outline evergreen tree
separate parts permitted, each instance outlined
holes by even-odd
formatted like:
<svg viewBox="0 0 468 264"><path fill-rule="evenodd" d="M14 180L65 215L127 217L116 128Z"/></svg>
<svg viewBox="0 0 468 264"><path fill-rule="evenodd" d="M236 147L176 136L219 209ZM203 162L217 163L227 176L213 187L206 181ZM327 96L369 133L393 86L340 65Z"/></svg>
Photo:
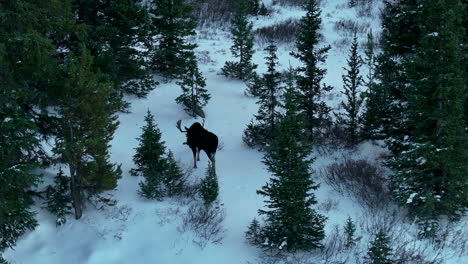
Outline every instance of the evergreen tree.
<svg viewBox="0 0 468 264"><path fill-rule="evenodd" d="M258 91L259 95L259 99L257 102L259 109L257 115L255 115L255 122L252 120L244 132L243 140L247 145L252 147L256 146L263 148L273 139L274 139L280 114L277 109L280 105L279 99L280 93L280 80L281 76L279 72L277 72L276 67L278 63L278 59L276 55L277 48L274 44L270 44L265 50L269 53L266 58L268 70L263 76L262 81L262 86L260 86Z"/></svg>
<svg viewBox="0 0 468 264"><path fill-rule="evenodd" d="M351 217L348 217L344 227L344 231L346 236L346 242L345 247L348 248L349 248L355 245L356 241L355 233L356 231L356 227Z"/></svg>
<svg viewBox="0 0 468 264"><path fill-rule="evenodd" d="M263 161L272 175L269 182L256 193L269 198L265 201L267 209L259 210L259 214L265 216L265 226L261 229L261 235L266 239L258 246L273 249L285 249L289 251L313 249L321 246L320 242L324 237L324 223L326 218L310 207L317 203L315 196L312 192L318 188L311 178L310 164L314 161L308 158L311 152L311 145L306 143L304 136L304 130L299 120L300 115L296 106L298 98L296 92L292 89L288 89L285 95L285 105L286 113L278 128L278 133L264 157Z"/></svg>
<svg viewBox="0 0 468 264"><path fill-rule="evenodd" d="M379 102L380 97L376 82L376 69L377 63L376 61L374 35L373 37L372 29L367 35L367 40L365 48L365 56L364 63L367 67L367 72L366 79L362 81L367 89L363 92L364 100L364 109L362 117L363 121L363 126L362 137L368 139L375 139L378 137L374 135L374 131L372 131L374 125L378 123L378 115L373 111L377 111L380 107Z"/></svg>
<svg viewBox="0 0 468 264"><path fill-rule="evenodd" d="M239 59L237 62L227 61L222 69L222 72L224 76L235 78L246 81L250 79L254 71L258 66L252 63L252 57L254 52L253 47L253 41L254 39L252 30L253 26L252 23L249 23L247 18L248 10L248 4L247 0L236 0L236 12L231 22L232 24L231 32L232 36L233 44L230 49L233 56Z"/></svg>
<svg viewBox="0 0 468 264"><path fill-rule="evenodd" d="M405 141L407 150L394 157L389 163L394 172L391 178L395 187L394 192L397 199L403 204L409 207L414 214L418 216L424 232L429 224L431 233L435 222L440 215L446 215L455 219L465 214L468 207L468 184L466 180L468 173L468 150L467 139L464 129L463 114L464 95L467 91L462 64L462 50L461 46L463 31L461 25L463 9L459 0L435 0L426 2L421 7L417 15L422 35L421 41L414 54L407 59L406 66L409 85L407 94L408 100L408 122L413 129Z"/></svg>
<svg viewBox="0 0 468 264"><path fill-rule="evenodd" d="M262 238L261 227L259 221L254 218L248 228L248 229L245 234L248 242L253 245L259 245L264 242L264 239Z"/></svg>
<svg viewBox="0 0 468 264"><path fill-rule="evenodd" d="M200 187L200 192L206 206L211 205L218 197L219 191L219 187L215 169L212 163L210 163L207 169L205 178L202 179Z"/></svg>
<svg viewBox="0 0 468 264"><path fill-rule="evenodd" d="M69 1L43 0L45 1L2 1L0 12L0 89L17 94L13 97L16 102L34 123L42 136L48 137L53 135L57 126L56 118L48 112L57 102L58 92L63 88L60 82L59 66L63 63L63 57L67 48L64 44L66 39L74 36L74 32L78 31L74 23Z"/></svg>
<svg viewBox="0 0 468 264"><path fill-rule="evenodd" d="M167 192L169 196L173 196L181 194L184 190L185 184L185 175L184 173L174 158L173 154L170 150L167 157L167 167L164 174L163 182L167 188Z"/></svg>
<svg viewBox="0 0 468 264"><path fill-rule="evenodd" d="M156 82L154 82L150 71L151 70L146 60L147 54L147 47L151 47L151 42L150 19L147 8L144 0L115 0L111 1L103 0L72 0L76 20L81 26L82 35L76 39L72 45L79 47L80 41L84 41L95 60L95 67L99 68L102 74L107 80L116 84L115 89L120 93L125 93L135 95L139 97L144 97L153 89Z"/></svg>
<svg viewBox="0 0 468 264"><path fill-rule="evenodd" d="M70 178L64 175L63 170L60 168L59 172L56 176L54 180L54 186L49 185L47 189L47 193L46 208L48 210L57 217L56 222L57 225L63 225L66 221L66 215L71 213L72 206L71 205L72 200L70 193Z"/></svg>
<svg viewBox="0 0 468 264"><path fill-rule="evenodd" d="M176 102L184 106L185 110L190 116L194 117L199 116L205 118L204 112L202 108L205 106L210 98L210 96L205 88L206 84L205 79L202 74L199 70L197 62L194 54L192 53L187 60L187 64L183 72L180 76L181 79L182 80L176 83L182 88L183 92L180 96L176 98Z"/></svg>
<svg viewBox="0 0 468 264"><path fill-rule="evenodd" d="M373 88L372 93L367 102L366 116L367 116L366 126L373 139L386 139L387 145L394 155L405 149L404 138L407 137L412 129L408 123L407 94L408 82L405 69L403 63L405 58L413 53L418 44L421 34L418 22L415 15L417 12L419 4L419 0L399 0L395 1L385 0L382 15L381 53L377 58L376 78L380 82Z"/></svg>
<svg viewBox="0 0 468 264"><path fill-rule="evenodd" d="M346 74L342 76L344 85L344 92L341 92L346 96L347 102L342 101L340 105L346 111L343 113L337 113L337 119L338 123L345 126L348 136L348 142L351 146L355 146L358 141L358 137L361 126L361 108L363 100L359 87L362 85L363 80L360 74L360 68L362 64L362 60L358 53L358 44L356 35L355 35L351 46L349 58L347 60L348 68L343 68L346 70Z"/></svg>
<svg viewBox="0 0 468 264"><path fill-rule="evenodd" d="M249 14L254 15L258 15L260 10L260 5L259 0L247 0L248 4L248 6L247 10Z"/></svg>
<svg viewBox="0 0 468 264"><path fill-rule="evenodd" d="M38 131L37 127L27 114L23 112L21 108L18 104L21 94L17 90L5 89L3 85L0 89L0 204L0 255L5 249L14 247L19 236L23 235L26 231L34 229L38 222L34 219L35 213L29 208L34 204L30 190L40 182L41 176L31 172L39 166L39 162L37 154L40 150L40 144L37 137Z"/></svg>
<svg viewBox="0 0 468 264"><path fill-rule="evenodd" d="M161 199L163 196L163 182L164 176L167 166L167 161L164 157L165 150L164 141L161 141L161 132L154 122L154 117L148 109L145 119L146 124L143 126L141 135L138 139L140 145L136 148L136 152L133 158L136 168L131 169L130 173L135 176L140 175L144 176L144 181L140 183L140 189L139 193L144 197L150 199Z"/></svg>
<svg viewBox="0 0 468 264"><path fill-rule="evenodd" d="M390 246L390 241L389 237L383 232L381 231L376 234L376 235L374 240L372 241L367 254L366 263L371 264L392 264L393 262L391 259L391 252L392 250Z"/></svg>
<svg viewBox="0 0 468 264"><path fill-rule="evenodd" d="M323 100L325 93L331 90L332 86L320 85L326 73L326 69L321 69L318 63L324 63L326 58L326 53L330 50L330 46L319 48L317 47L320 40L320 36L319 32L321 21L320 16L321 12L316 0L309 0L305 6L306 14L300 21L298 34L296 42L296 51L290 54L299 59L304 65L298 68L297 85L301 92L301 101L299 109L302 113L304 126L307 128L306 133L310 141L320 134L319 129L331 125L330 114L331 109Z"/></svg>
<svg viewBox="0 0 468 264"><path fill-rule="evenodd" d="M93 59L87 49L82 44L79 55L70 54L67 58L64 70L65 79L64 86L64 93L61 97L58 112L61 118L55 146L53 150L57 157L57 161L69 165L71 192L75 216L78 220L82 215L86 198L106 190L114 189L121 174L120 167L109 162L109 143L118 125L116 112L121 108L120 100L115 100L113 94L113 87L110 83L102 81L102 76L98 73L94 72Z"/></svg>
<svg viewBox="0 0 468 264"><path fill-rule="evenodd" d="M195 29L197 25L196 18L192 15L193 6L185 0L150 0L150 10L153 29L156 37L152 40L157 41L157 45L151 48L151 54L153 69L170 78L175 78L185 71L191 62L187 59L196 47L196 44L189 43L187 38L196 34Z"/></svg>

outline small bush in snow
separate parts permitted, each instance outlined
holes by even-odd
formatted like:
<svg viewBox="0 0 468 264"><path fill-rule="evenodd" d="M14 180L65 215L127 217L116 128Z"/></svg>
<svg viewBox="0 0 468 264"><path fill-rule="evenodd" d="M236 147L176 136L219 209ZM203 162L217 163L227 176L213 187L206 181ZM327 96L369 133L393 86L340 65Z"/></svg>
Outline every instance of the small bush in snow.
<svg viewBox="0 0 468 264"><path fill-rule="evenodd" d="M276 24L259 28L254 32L258 39L264 41L268 41L283 42L288 43L294 41L298 30L298 22L293 19L289 19L277 24Z"/></svg>
<svg viewBox="0 0 468 264"><path fill-rule="evenodd" d="M273 3L273 5L291 6L299 6L301 7L305 5L309 0L275 0L271 3ZM320 1L322 0L317 0L318 3L322 2Z"/></svg>
<svg viewBox="0 0 468 264"><path fill-rule="evenodd" d="M344 36L348 36L350 37L354 35L355 33L359 33L362 34L368 32L370 25L369 23L364 23L360 24L359 22L354 21L350 19L339 19L341 20L335 22L334 27L335 31L343 33Z"/></svg>
<svg viewBox="0 0 468 264"><path fill-rule="evenodd" d="M225 218L225 210L218 205L206 206L204 204L196 203L189 207L188 211L183 218L182 229L183 232L190 230L194 231L197 236L200 240L195 242L202 247L206 246L207 243L219 243L223 238L225 230L222 225Z"/></svg>
<svg viewBox="0 0 468 264"><path fill-rule="evenodd" d="M383 175L383 171L378 167L370 163L366 160L354 160L346 158L341 162L336 162L330 165L324 170L322 170L322 175L326 183L327 183L338 192L351 194L363 204L372 209L383 208L390 200L390 194L386 186L387 182L386 178Z"/></svg>

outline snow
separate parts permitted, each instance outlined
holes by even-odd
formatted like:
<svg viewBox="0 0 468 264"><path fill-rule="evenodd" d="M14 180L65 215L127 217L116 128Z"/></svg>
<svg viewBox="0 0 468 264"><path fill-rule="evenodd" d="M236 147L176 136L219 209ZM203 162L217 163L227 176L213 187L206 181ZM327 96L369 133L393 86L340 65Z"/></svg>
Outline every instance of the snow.
<svg viewBox="0 0 468 264"><path fill-rule="evenodd" d="M415 196L419 194L417 193L411 193L406 202L406 204L408 204L412 203Z"/></svg>
<svg viewBox="0 0 468 264"><path fill-rule="evenodd" d="M253 218L258 217L257 210L264 206L264 198L255 193L269 180L269 174L262 163L263 153L249 148L242 142L243 131L257 110L256 99L245 96L245 83L228 79L218 74L225 61L232 59L229 50L231 43L229 33L220 29L203 28L196 39L198 45L197 56L204 59L200 63L200 68L206 78L207 88L212 97L205 109L206 117L205 127L218 135L222 149L217 152L216 162L220 191L220 202L227 215L223 223L225 230L223 241L216 244L210 243L202 244L196 234L189 230L183 231L183 217L192 201L169 199L162 201L151 201L141 198L137 193L140 178L130 176L128 172L133 166L132 159L147 109L152 111L166 145L186 169L193 165L191 150L184 144L186 138L175 126L177 120L182 120L182 124L187 126L197 120L190 118L174 100L182 90L173 82L167 83L163 82L145 99L127 98L131 103L131 113L119 115L120 125L112 141L111 160L122 165L123 175L116 190L103 195L118 201L117 205L100 209L89 204L81 220L76 220L69 216L65 225L56 227L56 219L40 207L36 208L39 227L20 238L14 250L7 250L3 256L12 263L58 264L65 263L91 264L114 263L224 263L257 263L263 256L260 250L246 243L244 234ZM325 67L328 71L324 82L335 87L334 93L338 94L342 86L341 76L345 65L348 46L337 47L336 43L345 38L333 29L335 21L357 17L355 10L345 8L346 0L322 1L323 45L332 45ZM327 218L325 234L330 235L335 225L343 226L349 215L355 220L365 218L374 213L365 211L354 200L335 192L331 187L320 181L316 172L313 176L321 185L315 193L320 205L330 200L334 205L329 210L319 209ZM375 161L385 154L385 150L366 141L353 153L341 150L326 155L315 152L316 159L312 168L317 171L345 155L349 155ZM277 7L273 15L253 21L256 28L293 18L300 18L305 12L293 7ZM281 69L299 65L297 60L289 55L291 43L279 46L278 55ZM258 71L263 73L266 69L262 43L256 43L254 61L259 65ZM198 169L194 170L191 179L195 181L204 176L208 158L202 153ZM357 229L357 235L364 238L360 244L363 253L373 234L364 232L362 227ZM359 17L360 21L368 22L376 36L379 31L379 23L376 18ZM444 263L468 263L466 254L459 257L449 257ZM329 104L336 107L340 100L340 96L330 96ZM366 38L365 34L358 34L359 39L362 43ZM409 233L402 232L404 238L411 237ZM311 257L321 259L319 252ZM415 197L415 193L410 195L408 203ZM378 14L378 4L373 13ZM47 173L54 175L53 169Z"/></svg>

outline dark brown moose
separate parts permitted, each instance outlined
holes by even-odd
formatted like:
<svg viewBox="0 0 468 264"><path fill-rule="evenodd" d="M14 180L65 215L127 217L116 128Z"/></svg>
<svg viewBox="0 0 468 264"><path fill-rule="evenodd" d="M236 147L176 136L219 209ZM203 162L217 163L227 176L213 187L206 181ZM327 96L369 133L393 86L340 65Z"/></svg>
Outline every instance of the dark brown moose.
<svg viewBox="0 0 468 264"><path fill-rule="evenodd" d="M218 145L218 137L214 133L210 132L203 127L203 125L198 122L193 123L189 128L185 127L185 131L181 129L181 120L176 122L176 126L182 133L186 133L187 141L183 144L187 144L191 149L193 153L194 161L194 168L197 168L196 161L200 159L199 154L201 150L204 150L214 167L215 165L215 156Z"/></svg>

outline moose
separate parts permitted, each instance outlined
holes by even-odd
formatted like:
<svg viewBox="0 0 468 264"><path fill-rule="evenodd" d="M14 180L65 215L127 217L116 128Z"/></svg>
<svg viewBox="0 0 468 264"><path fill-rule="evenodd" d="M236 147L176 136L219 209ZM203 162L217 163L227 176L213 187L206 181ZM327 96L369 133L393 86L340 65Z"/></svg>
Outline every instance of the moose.
<svg viewBox="0 0 468 264"><path fill-rule="evenodd" d="M194 168L197 168L196 161L200 159L199 154L200 150L204 150L214 167L215 163L215 156L218 145L218 137L214 133L210 132L204 128L204 119L203 121L203 125L198 122L193 123L189 128L185 127L185 131L181 129L181 120L177 120L176 126L182 133L186 133L187 141L183 144L187 144L191 149L193 153L194 161Z"/></svg>

